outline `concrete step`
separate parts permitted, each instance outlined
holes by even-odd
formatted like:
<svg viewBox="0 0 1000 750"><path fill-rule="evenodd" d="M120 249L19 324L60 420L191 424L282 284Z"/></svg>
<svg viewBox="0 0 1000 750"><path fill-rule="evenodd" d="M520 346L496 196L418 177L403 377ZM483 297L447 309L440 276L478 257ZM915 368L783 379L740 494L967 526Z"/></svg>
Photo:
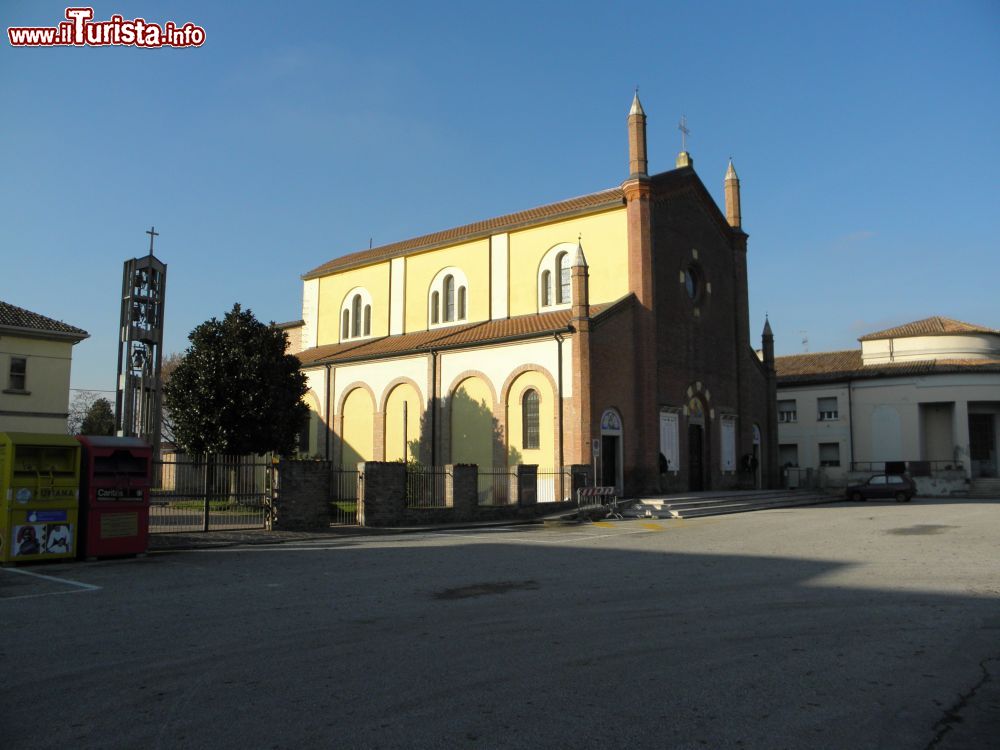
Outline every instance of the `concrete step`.
<svg viewBox="0 0 1000 750"><path fill-rule="evenodd" d="M978 478L972 480L969 488L968 497L981 499L1000 498L1000 478Z"/></svg>
<svg viewBox="0 0 1000 750"><path fill-rule="evenodd" d="M620 511L627 517L692 518L754 511L758 510L819 504L840 501L842 497L823 492L806 490L802 491L763 491L728 493L705 493L700 495L670 496L655 498L644 498L619 504Z"/></svg>

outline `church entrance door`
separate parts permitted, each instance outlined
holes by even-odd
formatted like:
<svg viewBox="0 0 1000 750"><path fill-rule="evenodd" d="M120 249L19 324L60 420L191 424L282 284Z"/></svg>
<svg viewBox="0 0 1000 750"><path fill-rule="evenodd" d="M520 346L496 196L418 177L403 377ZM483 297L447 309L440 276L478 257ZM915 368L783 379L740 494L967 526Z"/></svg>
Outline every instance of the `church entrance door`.
<svg viewBox="0 0 1000 750"><path fill-rule="evenodd" d="M601 453L602 459L601 486L617 486L617 479L618 469L617 465L618 445L619 437L604 435L602 438Z"/></svg>
<svg viewBox="0 0 1000 750"><path fill-rule="evenodd" d="M689 476L689 490L695 492L704 490L703 471L703 426L696 424L690 424L688 430Z"/></svg>
<svg viewBox="0 0 1000 750"><path fill-rule="evenodd" d="M606 409L602 415L601 422L601 444L600 467L598 474L602 486L614 486L619 497L622 495L624 486L623 477L623 459L622 450L623 430L621 417L615 409Z"/></svg>

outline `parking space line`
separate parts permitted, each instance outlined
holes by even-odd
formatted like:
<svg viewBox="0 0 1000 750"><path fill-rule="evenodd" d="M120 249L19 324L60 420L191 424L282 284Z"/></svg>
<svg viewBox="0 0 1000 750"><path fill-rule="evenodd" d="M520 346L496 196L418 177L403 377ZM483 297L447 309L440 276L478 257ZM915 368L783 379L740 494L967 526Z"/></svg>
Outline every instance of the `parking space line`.
<svg viewBox="0 0 1000 750"><path fill-rule="evenodd" d="M35 572L18 568L0 568L4 572L23 575L68 586L74 587L67 591L46 592L8 597L0 597L0 601L10 601L20 599L35 598L100 590L102 587L95 585Z"/></svg>

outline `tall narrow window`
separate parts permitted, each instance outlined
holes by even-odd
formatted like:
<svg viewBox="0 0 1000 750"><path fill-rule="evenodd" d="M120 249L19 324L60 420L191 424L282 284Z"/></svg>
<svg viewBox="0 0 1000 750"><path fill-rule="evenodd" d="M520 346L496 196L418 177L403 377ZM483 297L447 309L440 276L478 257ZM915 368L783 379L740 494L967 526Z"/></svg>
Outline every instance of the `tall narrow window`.
<svg viewBox="0 0 1000 750"><path fill-rule="evenodd" d="M463 320L466 318L466 287L461 285L458 289L457 308L457 320Z"/></svg>
<svg viewBox="0 0 1000 750"><path fill-rule="evenodd" d="M439 323L440 294L435 290L431 296L431 323L435 324Z"/></svg>
<svg viewBox="0 0 1000 750"><path fill-rule="evenodd" d="M522 402L522 448L527 449L538 449L540 445L539 432L539 395L536 390L530 389L524 394Z"/></svg>
<svg viewBox="0 0 1000 750"><path fill-rule="evenodd" d="M371 333L371 305L365 305L364 310L364 335L368 337Z"/></svg>
<svg viewBox="0 0 1000 750"><path fill-rule="evenodd" d="M455 284L453 276L447 275L444 280L445 314L443 319L447 322L455 321Z"/></svg>
<svg viewBox="0 0 1000 750"><path fill-rule="evenodd" d="M26 389L26 358L18 357L11 357L8 384L9 389L22 391Z"/></svg>
<svg viewBox="0 0 1000 750"><path fill-rule="evenodd" d="M349 338L350 334L350 313L346 308L342 313L342 334L341 338L345 339Z"/></svg>
<svg viewBox="0 0 1000 750"><path fill-rule="evenodd" d="M560 275L560 282L558 300L559 303L567 303L571 301L571 275L569 253L563 252L557 256L557 264Z"/></svg>
<svg viewBox="0 0 1000 750"><path fill-rule="evenodd" d="M552 291L551 286L551 270L545 270L542 272L541 285L541 306L548 306L552 304L551 299L551 295Z"/></svg>
<svg viewBox="0 0 1000 750"><path fill-rule="evenodd" d="M360 295L355 295L352 302L352 335L355 337L360 337L362 328L361 327L362 300Z"/></svg>

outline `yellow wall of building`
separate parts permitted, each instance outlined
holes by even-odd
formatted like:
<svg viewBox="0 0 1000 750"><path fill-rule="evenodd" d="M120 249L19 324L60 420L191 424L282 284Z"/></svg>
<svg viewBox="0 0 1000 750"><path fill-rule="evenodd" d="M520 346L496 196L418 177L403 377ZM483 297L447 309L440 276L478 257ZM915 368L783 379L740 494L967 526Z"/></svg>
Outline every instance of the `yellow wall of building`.
<svg viewBox="0 0 1000 750"><path fill-rule="evenodd" d="M450 397L451 417L451 462L476 464L482 467L488 467L494 464L493 444L495 439L494 421L492 410L492 395L486 383L475 376L462 381Z"/></svg>
<svg viewBox="0 0 1000 750"><path fill-rule="evenodd" d="M507 453L509 465L524 464L535 464L542 468L555 467L557 462L554 438L555 397L548 379L541 372L530 371L519 375L510 388L507 405ZM522 396L527 388L534 388L540 396L539 411L539 449L525 449L523 445Z"/></svg>
<svg viewBox="0 0 1000 750"><path fill-rule="evenodd" d="M356 287L364 287L371 294L372 302L371 335L375 337L388 335L389 325L389 281L390 265L388 261L324 277L319 280L318 326L318 345L336 343L340 341L340 313L347 293Z"/></svg>
<svg viewBox="0 0 1000 750"><path fill-rule="evenodd" d="M490 290L489 279L490 269L489 238L474 241L411 256L406 259L406 300L405 333L426 330L429 322L428 301L431 283L438 272L449 266L460 268L468 279L466 322L488 320L490 313Z"/></svg>
<svg viewBox="0 0 1000 750"><path fill-rule="evenodd" d="M66 435L72 350L72 342L3 335L0 339L0 431L23 431ZM12 356L26 359L25 393L8 393Z"/></svg>
<svg viewBox="0 0 1000 750"><path fill-rule="evenodd" d="M423 404L417 391L410 384L404 383L393 388L388 397L385 410L384 453L386 461L409 460L419 457L419 447L421 418L423 414ZM405 423L406 427L404 432L404 402L406 406Z"/></svg>
<svg viewBox="0 0 1000 750"><path fill-rule="evenodd" d="M537 280L541 260L549 249L560 243L577 243L579 236L589 267L589 292L591 304L609 302L620 298L628 292L627 262L627 210L623 207L598 214L578 217L513 232L509 234L510 316L538 313Z"/></svg>
<svg viewBox="0 0 1000 750"><path fill-rule="evenodd" d="M343 446L341 464L342 468L354 470L360 461L374 460L374 406L368 392L362 388L356 388L347 395L343 410Z"/></svg>

